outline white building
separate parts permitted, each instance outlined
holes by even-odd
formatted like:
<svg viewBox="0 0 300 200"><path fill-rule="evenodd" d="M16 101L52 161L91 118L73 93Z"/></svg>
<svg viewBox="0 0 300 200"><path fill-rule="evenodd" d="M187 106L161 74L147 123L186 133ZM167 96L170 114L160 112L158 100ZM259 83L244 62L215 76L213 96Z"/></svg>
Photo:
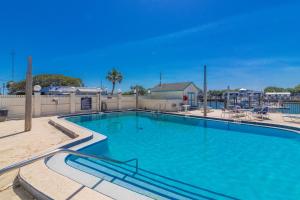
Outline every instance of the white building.
<svg viewBox="0 0 300 200"><path fill-rule="evenodd" d="M291 98L291 93L289 92L266 92L265 95L265 99L268 100L277 100L275 101L282 100L290 100Z"/></svg>
<svg viewBox="0 0 300 200"><path fill-rule="evenodd" d="M237 91L229 91L228 93L226 92L223 93L223 100L224 98L227 102L227 98L229 101L229 105L232 104L236 105L237 104L243 107L243 108L254 107L260 104L262 100L263 96L263 92L261 91L247 90L249 89L247 89L242 88Z"/></svg>
<svg viewBox="0 0 300 200"><path fill-rule="evenodd" d="M252 101L257 101L263 96L263 92L259 91L255 91L242 88L237 91L229 91L229 98L232 99L238 99L238 101L248 101L248 100L250 96ZM224 92L223 94L223 98L226 99L227 99L227 92Z"/></svg>
<svg viewBox="0 0 300 200"><path fill-rule="evenodd" d="M188 100L188 104L192 106L197 106L197 99L200 91L198 87L192 82L183 82L179 83L170 83L158 85L151 89L151 98L164 99L182 99L183 101L184 96L186 96Z"/></svg>

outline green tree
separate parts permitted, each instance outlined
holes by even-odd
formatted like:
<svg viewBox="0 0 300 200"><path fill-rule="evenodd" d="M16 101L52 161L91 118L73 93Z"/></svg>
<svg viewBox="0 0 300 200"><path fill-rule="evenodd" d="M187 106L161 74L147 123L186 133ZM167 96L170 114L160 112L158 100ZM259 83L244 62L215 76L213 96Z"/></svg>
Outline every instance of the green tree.
<svg viewBox="0 0 300 200"><path fill-rule="evenodd" d="M70 86L79 87L84 85L81 79L67 76L62 75L50 74L45 74L41 75L38 75L33 77L33 81L34 85L40 85L43 89L43 87L54 86Z"/></svg>
<svg viewBox="0 0 300 200"><path fill-rule="evenodd" d="M296 92L296 87L294 88L287 88L285 89L286 91L291 93L293 95L298 92Z"/></svg>
<svg viewBox="0 0 300 200"><path fill-rule="evenodd" d="M264 90L264 92L283 92L288 91L284 88L272 86L268 86L270 87L266 87Z"/></svg>
<svg viewBox="0 0 300 200"><path fill-rule="evenodd" d="M33 77L33 86L36 85L40 85L42 88L52 86L71 86L78 87L83 86L83 83L81 79L77 78L70 77L62 75L54 74L40 74L42 75L37 75ZM26 81L24 80L22 80L18 82L13 82L11 81L7 83L7 87L8 91L9 94L24 93L25 93L25 89Z"/></svg>
<svg viewBox="0 0 300 200"><path fill-rule="evenodd" d="M298 84L298 85L294 87L294 93L300 93L300 84Z"/></svg>
<svg viewBox="0 0 300 200"><path fill-rule="evenodd" d="M137 90L139 95L145 95L147 92L147 88L146 90L143 86L139 85L135 85L137 86L131 86L131 90L133 94L135 89Z"/></svg>
<svg viewBox="0 0 300 200"><path fill-rule="evenodd" d="M224 90L209 90L208 93L209 96L214 97L222 97L222 96L224 92Z"/></svg>
<svg viewBox="0 0 300 200"><path fill-rule="evenodd" d="M120 83L119 84L122 82L123 78L122 74L114 68L109 72L108 73L106 77L106 79L112 83L112 90L111 94L113 94L113 91L114 93L116 83Z"/></svg>

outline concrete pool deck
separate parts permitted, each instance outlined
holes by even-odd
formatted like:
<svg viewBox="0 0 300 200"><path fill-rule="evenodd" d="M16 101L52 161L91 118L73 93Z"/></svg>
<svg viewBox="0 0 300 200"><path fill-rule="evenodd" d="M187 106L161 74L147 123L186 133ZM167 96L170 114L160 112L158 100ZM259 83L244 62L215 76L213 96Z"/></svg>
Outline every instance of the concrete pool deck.
<svg viewBox="0 0 300 200"><path fill-rule="evenodd" d="M50 117L44 117L40 118L33 118L33 126L31 132L24 132L24 120L13 120L0 123L0 169L15 162L30 158L31 156L36 155L48 150L56 145L69 141L71 138L61 132L52 126L48 124ZM18 173L18 171L16 170L3 175L2 175L0 179L0 199L31 199L32 197L19 188L15 188L11 187L12 184Z"/></svg>
<svg viewBox="0 0 300 200"><path fill-rule="evenodd" d="M2 193L0 190L0 199L73 199L102 199L106 200L111 199L124 199L149 200L150 198L109 182L102 180L97 185L98 190L96 191L48 168L44 160L41 160L34 163L16 170L11 173L10 172L1 176L1 181L3 186ZM33 123L40 124L29 133L36 134L35 137L28 135L23 136L32 139L28 143L28 145L35 143L40 147L41 151L37 153L33 151L28 150L27 146L22 148L24 152L29 153L23 158L12 160L12 162L20 161L36 155L42 154L58 148L65 148L87 142L95 142L107 138L97 133L97 137L93 140L93 132L89 130L69 122L63 119L55 117L45 118L45 120L35 119ZM46 136L40 141L41 135L37 134L43 131L47 136L47 134L51 135L53 130L67 139L56 143ZM12 124L17 123L14 121L8 121L4 123L6 127L11 127L14 131ZM18 187L10 187L16 178L17 175ZM1 150L5 153L4 149L10 145L6 145L4 140L0 140L3 142L3 146L0 150L0 154ZM21 140L17 142L16 146L23 146L22 139L26 142L25 138L21 138ZM14 148L6 157L14 157ZM43 140L50 142L49 149L43 142ZM13 163L7 162L1 168ZM58 157L65 156L68 154L58 154ZM65 132L58 131L54 126ZM66 136L65 134L70 135L72 139ZM8 138L6 134L3 138ZM25 121L20 120L18 123ZM52 127L48 122L53 125ZM35 130L36 132L32 133ZM14 145L15 143L10 144Z"/></svg>
<svg viewBox="0 0 300 200"><path fill-rule="evenodd" d="M1 129L0 150L1 157L0 166L2 168L15 162L27 159L36 155L39 155L72 143L79 143L91 138L92 134L88 131L84 130L74 129L68 132L68 136L64 132L70 128L68 123L66 123L62 120L57 119L57 117L46 117L44 118L37 118L33 119L33 129L29 132L23 132L24 120L13 120L4 122L0 124ZM2 175L0 181L0 199L33 199L37 197L41 198L62 199L81 199L85 198L96 199L112 199L83 186L61 175L60 175L46 167L44 160L41 160L22 168ZM13 185L14 181L18 175L18 182L17 186ZM64 128L63 132L53 126ZM53 125L49 124L50 119Z"/></svg>
<svg viewBox="0 0 300 200"><path fill-rule="evenodd" d="M235 120L240 121L251 122L255 122L262 123L268 125L278 125L292 127L299 129L300 129L300 121L299 123L295 122L287 121L284 120L281 113L270 113L269 115L269 119L262 119L251 117L250 119L245 117L235 118ZM222 111L220 110L213 110L213 111L208 113L207 116L216 119L221 119L232 120L232 118L231 118L227 115L224 117L222 117ZM191 110L193 111L183 112L178 112L177 114L187 115L191 115L203 117L203 112L199 110Z"/></svg>
<svg viewBox="0 0 300 200"><path fill-rule="evenodd" d="M74 143L78 144L84 141L91 139L93 133L90 131L56 117L33 118L33 130L26 133L22 132L24 120L13 120L0 123L0 168L4 167L14 162L23 160L36 155ZM43 193L34 195L44 195L56 199L113 199L108 196L95 191L76 182L52 170L47 167L44 160L42 160L28 166L21 168L19 175L20 180L27 183L21 185L32 192L30 186ZM34 198L21 188L17 188L9 187L12 183L19 171L14 171L1 176L0 181L0 199L31 199ZM276 113L272 113L269 120L251 120L271 124L276 124L300 128L300 123L287 122L283 120L281 114ZM70 137L48 124L49 120L64 130L69 129ZM213 112L208 113L208 117L220 119L221 115L220 109ZM202 112L198 110L186 113L184 112L176 114L203 116ZM121 188L113 188L111 184L105 190L114 190L122 194L122 191L117 190ZM147 199L146 197L139 199Z"/></svg>

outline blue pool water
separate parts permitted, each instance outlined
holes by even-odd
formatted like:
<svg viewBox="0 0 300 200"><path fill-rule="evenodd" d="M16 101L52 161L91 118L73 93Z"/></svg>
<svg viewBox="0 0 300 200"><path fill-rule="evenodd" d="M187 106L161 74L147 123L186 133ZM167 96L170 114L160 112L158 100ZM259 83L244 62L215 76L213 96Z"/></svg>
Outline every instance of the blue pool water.
<svg viewBox="0 0 300 200"><path fill-rule="evenodd" d="M124 113L99 114L71 117L67 120L107 136L109 138L104 142L98 142L79 151L96 155L104 155L115 159L126 160L133 158L138 158L140 168L152 172L147 180L152 184L152 179L160 179L160 187L165 187L164 183L176 185L169 190L174 190L176 194L185 194L177 199L215 199L300 199L300 135L289 131L272 128L231 123L223 121L207 120L172 115L156 114L141 112L128 112ZM97 176L103 176L103 166L89 160L70 156L67 161L69 165ZM130 178L145 177L142 170L140 175L131 174ZM118 183L125 185L121 177ZM147 188L151 191L160 191L157 189ZM118 171L126 171L127 167ZM167 198L176 199L167 195ZM161 177L168 177L172 179L166 179ZM117 169L111 166L111 170ZM134 189L142 193L142 190ZM178 184L182 182L189 184Z"/></svg>

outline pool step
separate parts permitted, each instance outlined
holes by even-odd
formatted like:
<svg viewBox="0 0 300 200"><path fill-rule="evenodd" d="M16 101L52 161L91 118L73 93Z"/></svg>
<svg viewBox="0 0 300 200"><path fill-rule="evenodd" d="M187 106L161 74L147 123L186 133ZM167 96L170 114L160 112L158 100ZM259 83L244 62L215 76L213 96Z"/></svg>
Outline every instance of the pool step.
<svg viewBox="0 0 300 200"><path fill-rule="evenodd" d="M229 199L235 200L239 199L225 194L224 194L209 190L210 189L203 188L196 186L177 180L161 175L152 172L139 168L138 174L133 171L135 170L134 166L128 166L130 167L122 165L115 164L113 163L109 163L101 161L101 164L106 166L109 168L113 168L117 170L128 170L127 173L128 174L132 175L136 180L140 180L145 182L149 182L158 186L172 190L179 191L180 193L194 197L197 199L202 198L207 199L205 198L220 199Z"/></svg>
<svg viewBox="0 0 300 200"><path fill-rule="evenodd" d="M98 161L87 159L81 158L77 158L70 163L74 167L80 167L84 171L106 180L134 191L148 196L157 199L178 199L182 200L191 199L236 199L236 198L195 186L173 179L148 171L141 169L136 174L134 166L128 165L122 165L114 164L102 161Z"/></svg>

